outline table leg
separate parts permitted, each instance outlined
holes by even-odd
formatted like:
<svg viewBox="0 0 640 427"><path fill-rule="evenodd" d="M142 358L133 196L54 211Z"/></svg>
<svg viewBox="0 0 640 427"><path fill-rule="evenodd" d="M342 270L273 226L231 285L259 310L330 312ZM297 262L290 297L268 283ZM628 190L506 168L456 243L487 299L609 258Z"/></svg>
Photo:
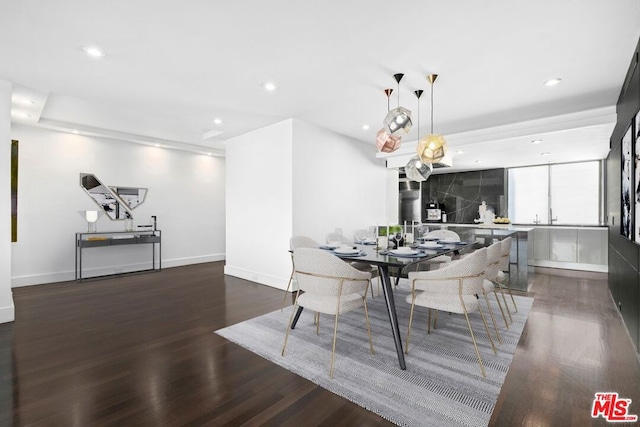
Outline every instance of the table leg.
<svg viewBox="0 0 640 427"><path fill-rule="evenodd" d="M299 306L292 322L291 327L292 330L296 328L295 327L303 310L303 306Z"/></svg>
<svg viewBox="0 0 640 427"><path fill-rule="evenodd" d="M391 280L389 274L389 270L388 266L382 265L378 267L379 271L379 275L383 283L383 291L388 312L393 336L394 340L400 368L406 371L406 366L405 361L398 323Z"/></svg>

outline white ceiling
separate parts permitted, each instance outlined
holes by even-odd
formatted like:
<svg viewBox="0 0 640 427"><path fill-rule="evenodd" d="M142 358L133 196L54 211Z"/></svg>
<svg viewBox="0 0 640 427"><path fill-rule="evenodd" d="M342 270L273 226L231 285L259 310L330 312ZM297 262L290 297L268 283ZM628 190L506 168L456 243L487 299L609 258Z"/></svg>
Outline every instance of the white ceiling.
<svg viewBox="0 0 640 427"><path fill-rule="evenodd" d="M414 128L404 141L417 140L417 102L412 90L426 89L421 102L421 135L429 129L428 73L441 75L434 87L434 131L447 135L452 151L463 150L464 154L454 156L454 167L468 169L577 160L576 152L587 158L604 158L615 117L614 107L640 33L640 0L457 0L381 0L317 1L251 0L230 2L159 0L7 0L0 2L0 78L15 83L14 92L38 101L30 106L15 105L14 111L31 110L29 119L16 116L12 120L56 129L80 131L140 143L159 143L207 153L224 148L224 140L292 116L372 144L388 108L384 88L396 88L393 73L406 74L400 85L400 103L414 112ZM99 46L108 54L99 60L87 57L81 49L89 44ZM559 86L545 87L543 82L556 76L563 79ZM269 80L279 87L271 94L261 87ZM544 142L533 147L529 140L543 136ZM217 116L224 121L218 126L212 122ZM392 106L397 103L397 88L392 97ZM551 152L542 160L539 152Z"/></svg>

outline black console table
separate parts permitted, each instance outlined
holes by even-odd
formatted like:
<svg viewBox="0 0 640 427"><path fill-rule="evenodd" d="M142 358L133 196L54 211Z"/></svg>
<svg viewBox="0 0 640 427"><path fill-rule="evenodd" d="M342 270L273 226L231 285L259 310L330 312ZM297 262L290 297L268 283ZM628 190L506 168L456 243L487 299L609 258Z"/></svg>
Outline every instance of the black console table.
<svg viewBox="0 0 640 427"><path fill-rule="evenodd" d="M153 231L112 232L94 232L76 233L75 250L75 277L76 281L82 281L82 254L84 249L113 246L143 244L149 244L151 247L151 255L152 267L148 269L90 277L91 279L135 273L149 272L153 271L157 272L161 271L161 230Z"/></svg>

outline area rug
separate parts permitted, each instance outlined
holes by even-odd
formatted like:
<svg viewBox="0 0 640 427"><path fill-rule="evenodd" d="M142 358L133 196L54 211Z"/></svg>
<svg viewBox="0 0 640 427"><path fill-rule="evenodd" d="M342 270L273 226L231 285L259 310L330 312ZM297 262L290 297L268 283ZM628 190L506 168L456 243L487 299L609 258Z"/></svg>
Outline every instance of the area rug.
<svg viewBox="0 0 640 427"><path fill-rule="evenodd" d="M427 308L416 307L405 372L399 367L384 299L382 295L367 299L375 354L370 354L363 309L342 314L339 319L334 378L329 379L329 371L333 330L333 316L321 315L320 336L316 335L313 312L304 310L296 327L291 333L284 358L281 354L286 328L293 309L289 307L216 331L220 335L297 374L377 414L391 422L403 426L486 426L489 421L532 304L533 298L515 296L519 311L512 314L513 321L507 330L494 298L490 297L503 344L496 343L498 354L494 356L489 343L479 313L470 313L470 318L486 371L486 378L482 377L466 323L463 315L439 313L436 329L427 334ZM402 340L405 346L410 306L404 300L409 291L407 283L404 279L394 292ZM494 334L489 316L487 315L490 331Z"/></svg>

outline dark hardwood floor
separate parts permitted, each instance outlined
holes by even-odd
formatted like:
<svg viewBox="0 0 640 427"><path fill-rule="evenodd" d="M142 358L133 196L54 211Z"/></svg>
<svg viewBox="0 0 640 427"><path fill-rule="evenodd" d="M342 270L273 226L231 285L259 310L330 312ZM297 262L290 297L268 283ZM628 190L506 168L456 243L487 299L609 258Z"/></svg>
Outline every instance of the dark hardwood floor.
<svg viewBox="0 0 640 427"><path fill-rule="evenodd" d="M321 426L388 425L383 419L295 375L214 334L213 330L278 309L282 303L282 292L223 274L223 262L166 269L161 272L79 283L70 282L13 289L17 321L0 326L0 425L31 426L183 426L226 425ZM631 413L640 414L640 363L609 295L606 281L537 275L530 290L535 302L492 417L491 425L562 426L605 425L601 418L592 423L590 411L595 391L616 391L623 397L633 399Z"/></svg>

